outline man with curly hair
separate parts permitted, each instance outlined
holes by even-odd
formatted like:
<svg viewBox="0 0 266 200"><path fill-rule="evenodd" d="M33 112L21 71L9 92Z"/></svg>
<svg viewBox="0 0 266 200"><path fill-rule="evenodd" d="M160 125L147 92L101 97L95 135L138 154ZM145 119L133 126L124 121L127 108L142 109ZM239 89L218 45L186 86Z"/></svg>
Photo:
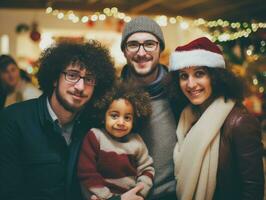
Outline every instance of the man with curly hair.
<svg viewBox="0 0 266 200"><path fill-rule="evenodd" d="M175 128L176 130L176 120L174 116L169 102L166 96L163 84L163 79L167 73L167 68L159 63L160 56L165 47L163 32L157 23L147 17L140 16L127 23L122 34L121 48L127 60L127 65L123 68L121 77L125 82L132 80L137 83L148 92L151 98L152 112L150 119L144 126L141 135L148 148L151 156L154 160L155 174L154 185L147 199L150 200L176 200L175 190L176 186L174 175L173 152L176 141ZM134 200L143 198L132 198ZM131 194L131 197L135 196L135 194ZM120 197L124 200L123 196Z"/></svg>
<svg viewBox="0 0 266 200"><path fill-rule="evenodd" d="M40 68L38 74L38 78L40 87L43 91L43 95L37 99L27 101L13 105L3 110L0 115L0 200L38 200L42 199L51 200L78 200L82 198L79 184L76 173L76 168L77 159L82 139L91 126L90 116L92 115L90 108L94 101L100 98L109 88L112 84L115 76L113 64L108 51L95 41L90 41L92 42L79 44L73 43L62 43L49 48L42 53L40 60Z"/></svg>

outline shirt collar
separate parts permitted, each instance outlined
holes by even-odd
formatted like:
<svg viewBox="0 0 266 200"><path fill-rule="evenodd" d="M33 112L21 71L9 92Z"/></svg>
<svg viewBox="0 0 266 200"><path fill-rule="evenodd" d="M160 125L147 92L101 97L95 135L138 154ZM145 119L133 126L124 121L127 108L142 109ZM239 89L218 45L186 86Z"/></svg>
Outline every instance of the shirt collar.
<svg viewBox="0 0 266 200"><path fill-rule="evenodd" d="M48 111L53 121L58 121L58 118L54 112L52 108L48 99L48 96L47 99L46 99Z"/></svg>

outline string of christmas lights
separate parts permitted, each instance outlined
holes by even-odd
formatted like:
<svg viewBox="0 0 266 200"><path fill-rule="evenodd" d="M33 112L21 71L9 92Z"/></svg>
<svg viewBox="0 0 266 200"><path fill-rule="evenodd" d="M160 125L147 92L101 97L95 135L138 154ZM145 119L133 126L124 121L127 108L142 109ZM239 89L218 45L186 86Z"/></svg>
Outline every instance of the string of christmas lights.
<svg viewBox="0 0 266 200"><path fill-rule="evenodd" d="M201 18L193 20L187 20L180 16L173 17L169 17L165 15L159 15L161 16L156 16L154 20L162 27L167 26L169 24L173 24L179 25L181 29L187 29L194 26L203 28L208 29L209 35L211 39L215 42L216 41L223 42L235 40L242 37L249 37L250 34L255 32L259 29L266 29L266 23L262 22L230 22L226 20L218 19L219 20L208 21ZM105 21L109 17L113 17L120 20L124 21L126 23L130 21L131 17L127 15L123 12L120 12L117 7L108 8L104 8L102 12L96 12L91 15L84 15L76 14L73 10L65 11L60 11L50 6L46 8L46 14L50 14L56 17L61 20L69 20L75 23L81 22L82 23L87 23L90 21L94 22L99 21Z"/></svg>

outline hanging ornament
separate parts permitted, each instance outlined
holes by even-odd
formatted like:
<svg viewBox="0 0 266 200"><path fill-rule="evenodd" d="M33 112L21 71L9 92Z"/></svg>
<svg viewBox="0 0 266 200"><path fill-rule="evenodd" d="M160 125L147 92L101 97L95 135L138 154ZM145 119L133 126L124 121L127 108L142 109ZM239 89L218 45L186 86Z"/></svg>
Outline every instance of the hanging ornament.
<svg viewBox="0 0 266 200"><path fill-rule="evenodd" d="M91 28L95 25L95 22L90 20L87 22L87 26Z"/></svg>
<svg viewBox="0 0 266 200"><path fill-rule="evenodd" d="M117 24L117 30L118 32L122 32L123 28L125 23L124 20L119 20Z"/></svg>
<svg viewBox="0 0 266 200"><path fill-rule="evenodd" d="M38 30L38 24L35 22L33 22L32 26L32 30L30 34L30 39L31 37L32 41L36 42L40 41L41 37L41 35L39 31Z"/></svg>

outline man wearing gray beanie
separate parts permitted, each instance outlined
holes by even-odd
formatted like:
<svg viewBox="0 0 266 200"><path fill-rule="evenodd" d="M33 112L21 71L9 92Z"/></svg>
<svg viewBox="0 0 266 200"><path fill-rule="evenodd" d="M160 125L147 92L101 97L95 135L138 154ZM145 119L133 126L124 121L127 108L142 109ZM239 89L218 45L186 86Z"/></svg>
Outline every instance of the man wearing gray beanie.
<svg viewBox="0 0 266 200"><path fill-rule="evenodd" d="M121 48L127 60L127 63L124 67L121 74L121 78L124 82L130 80L137 83L149 93L151 99L152 109L152 114L148 122L142 127L140 133L148 148L150 154L153 158L155 171L154 184L148 196L147 200L176 200L175 183L173 163L173 151L176 141L176 137L175 130L177 121L166 96L162 80L167 73L167 67L159 63L160 56L165 47L165 45L163 33L159 25L153 20L144 16L140 16L127 23L122 34ZM121 195L121 200L138 200L143 198L138 195L138 190L142 189L139 187L131 190Z"/></svg>

